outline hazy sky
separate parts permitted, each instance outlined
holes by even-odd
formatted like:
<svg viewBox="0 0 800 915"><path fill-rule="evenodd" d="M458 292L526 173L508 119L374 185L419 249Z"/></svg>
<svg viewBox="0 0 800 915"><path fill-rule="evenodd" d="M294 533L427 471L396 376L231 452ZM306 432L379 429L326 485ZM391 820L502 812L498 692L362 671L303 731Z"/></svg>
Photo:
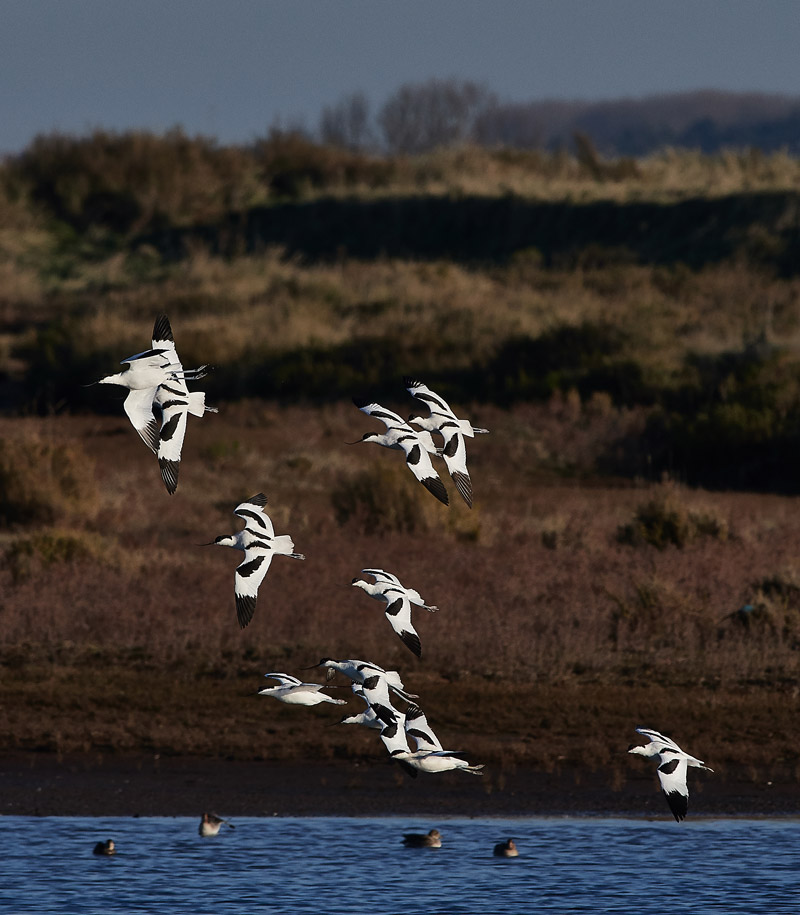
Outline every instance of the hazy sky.
<svg viewBox="0 0 800 915"><path fill-rule="evenodd" d="M505 99L519 101L541 98L607 98L706 88L800 94L800 57L797 46L800 3L791 0L195 0L0 0L0 153L19 150L37 133L55 129L82 133L94 127L164 129L180 123L188 132L214 134L224 141L245 141L262 134L276 118L316 126L321 107L361 89L377 107L401 83L450 76L483 82Z"/></svg>

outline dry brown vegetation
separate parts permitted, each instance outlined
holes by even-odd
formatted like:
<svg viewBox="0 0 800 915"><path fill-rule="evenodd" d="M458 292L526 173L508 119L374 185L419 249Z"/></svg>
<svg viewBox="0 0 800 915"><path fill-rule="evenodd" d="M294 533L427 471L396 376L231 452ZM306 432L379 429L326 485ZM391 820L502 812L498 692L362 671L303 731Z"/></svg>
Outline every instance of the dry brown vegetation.
<svg viewBox="0 0 800 915"><path fill-rule="evenodd" d="M502 187L551 199L637 196L667 200L674 186L646 159L622 182L567 157L465 150L381 163L383 186L355 154L277 144L259 150L264 172L214 146L173 136L154 146L151 138L92 138L66 158L139 198L127 228L89 219L83 197L59 214L10 166L0 243L0 379L5 415L0 421L0 646L4 678L0 738L9 749L67 752L144 751L257 758L378 757L384 752L373 734L321 726L339 715L336 709L293 709L252 697L267 670L297 671L324 656L366 658L400 670L443 738L479 761L536 766L616 766L638 724L664 729L720 770L745 765L750 777L800 777L800 758L793 737L800 695L800 529L794 501L800 408L800 297L786 197L774 224L757 218L724 258L709 240L698 264L652 262L625 249L589 245L552 259L530 247L481 262L436 257L312 258L278 248L222 258L200 244L175 261L132 236L146 225L192 226L210 213L276 200L279 190L263 177L327 155L323 177L292 192L298 198L374 184L368 193L414 191L495 194ZM220 414L190 420L178 494L166 496L156 464L122 413L122 391L86 385L145 347L154 316L169 313L185 365L217 364L204 386ZM412 480L399 455L370 445L346 445L376 425L349 402L350 395L368 393L403 414L414 408L399 379L416 373L491 433L468 443L476 507L442 506ZM236 553L198 545L237 528L232 507L262 489L277 531L290 533L307 562L274 561L250 628L237 630L232 592ZM667 155L678 198L703 185L708 197L756 186L791 192L799 174L795 159ZM368 565L389 568L442 609L418 619L424 658L419 662L393 637L378 605L348 585ZM178 150L189 174L218 176L195 198L190 180L160 194ZM118 161L127 145L154 174L139 187ZM350 177L332 162L338 154L366 170ZM224 186L243 167L249 196Z"/></svg>
<svg viewBox="0 0 800 915"><path fill-rule="evenodd" d="M296 672L326 656L367 658L400 671L446 739L486 761L554 767L581 763L611 767L638 724L655 725L696 745L713 739L717 765L745 763L762 776L778 767L797 775L800 759L790 739L798 706L800 631L800 528L791 498L693 491L673 484L625 485L598 478L571 483L543 470L530 446L556 450L584 411L556 426L547 408L473 408L471 413L493 432L470 444L476 506L441 506L408 475L399 456L370 445L346 446L371 423L351 405L314 409L251 402L191 424L178 494L172 499L162 490L155 462L123 419L5 420L3 434L93 455L85 480L97 511L65 527L19 523L4 535L2 652L7 700L1 734L9 749L141 751L257 758L382 757L374 734L325 727L340 711L289 709L252 697L267 670ZM267 491L277 532L290 532L307 559L303 565L275 559L250 628L237 630L232 595L234 553L198 545L237 528L231 507L258 488ZM418 662L390 632L378 605L348 586L362 567L391 568L442 610L418 619L424 658ZM649 536L625 542L619 531L649 518ZM377 524L373 487L381 486L390 508ZM685 536L689 518L704 521ZM737 720L735 741L727 733L730 720ZM654 517L663 523L660 536L653 535ZM354 509L342 511L343 492ZM589 748L580 735L596 734Z"/></svg>

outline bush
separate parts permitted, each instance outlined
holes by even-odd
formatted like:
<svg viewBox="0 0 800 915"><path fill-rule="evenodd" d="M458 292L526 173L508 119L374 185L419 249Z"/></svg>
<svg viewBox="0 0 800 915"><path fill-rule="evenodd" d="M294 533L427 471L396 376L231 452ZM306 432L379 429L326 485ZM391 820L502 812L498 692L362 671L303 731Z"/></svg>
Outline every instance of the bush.
<svg viewBox="0 0 800 915"><path fill-rule="evenodd" d="M421 498L433 498L418 490L420 486L412 480L405 467L399 468L377 465L346 479L342 479L332 493L331 498L336 520L341 525L353 522L367 535L384 534L392 532L411 533L429 529Z"/></svg>
<svg viewBox="0 0 800 915"><path fill-rule="evenodd" d="M15 539L5 553L5 561L15 583L31 577L39 567L52 565L57 562L66 563L83 560L94 559L103 552L99 538L94 535L79 535L58 531L39 532L31 537Z"/></svg>
<svg viewBox="0 0 800 915"><path fill-rule="evenodd" d="M81 449L73 445L56 444L34 437L0 440L0 523L8 526L21 525L50 524L77 512L84 513L93 503L96 495L92 465Z"/></svg>
<svg viewBox="0 0 800 915"><path fill-rule="evenodd" d="M617 538L620 543L634 546L651 545L664 550L669 544L681 548L698 539L706 537L721 541L728 540L728 526L726 521L709 514L692 512L679 501L672 489L667 489L637 508L633 522L618 527Z"/></svg>

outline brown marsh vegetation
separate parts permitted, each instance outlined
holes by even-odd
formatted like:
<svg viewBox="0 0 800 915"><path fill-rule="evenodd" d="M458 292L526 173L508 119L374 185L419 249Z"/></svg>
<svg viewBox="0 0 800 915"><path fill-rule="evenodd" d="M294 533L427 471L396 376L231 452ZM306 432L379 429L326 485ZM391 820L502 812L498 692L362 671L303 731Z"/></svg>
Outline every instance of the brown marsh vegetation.
<svg viewBox="0 0 800 915"><path fill-rule="evenodd" d="M800 525L795 508L800 372L797 347L800 311L791 231L757 207L734 250L720 259L710 239L696 265L650 262L636 250L637 227L623 250L590 243L559 260L530 247L485 262L427 257L313 258L277 248L220 257L198 243L176 259L139 240L144 228L192 226L216 213L271 201L278 192L254 172L249 194L222 188L247 158L176 137L142 147L141 160L168 174L177 146L188 169L209 170L200 199L176 186L174 199L152 184L150 205L129 172L118 183L137 199L127 226L99 219L74 187L61 202L48 201L19 162L7 166L7 229L0 235L2 396L6 414L0 419L2 739L9 749L62 752L149 752L258 758L383 757L374 734L321 726L337 718L328 709L288 709L253 696L267 670L297 671L324 656L368 658L400 670L442 736L478 761L554 768L591 765L625 773L624 750L640 723L672 733L722 772L760 779L800 777L800 757L793 738L800 694ZM219 367L203 384L219 414L190 420L178 493L166 496L154 460L121 413L122 390L82 387L146 345L154 314L168 312L185 365L211 361ZM368 445L346 445L375 425L349 402L351 394L370 393L404 414L413 407L399 380L416 373L492 433L468 443L476 507L441 506L410 478L399 455ZM251 627L239 632L231 596L236 554L198 545L236 529L235 503L264 490L277 531L290 533L307 563L273 562ZM348 586L362 567L389 567L442 610L418 620L424 655L420 662L392 636L378 606ZM574 205L607 193L609 183L570 159L561 174ZM698 168L712 197L734 189L714 179L721 160L684 157L684 198ZM453 151L439 154L446 195L470 172ZM781 176L770 190L793 191L796 161L764 157ZM95 138L85 140L105 177L120 160ZM87 167L70 144L51 170ZM424 169L433 157L377 163L384 168ZM530 176L564 201L568 192L530 166ZM667 182L640 185L652 201L670 197ZM736 191L748 188L740 158ZM338 177L318 187L335 196Z"/></svg>

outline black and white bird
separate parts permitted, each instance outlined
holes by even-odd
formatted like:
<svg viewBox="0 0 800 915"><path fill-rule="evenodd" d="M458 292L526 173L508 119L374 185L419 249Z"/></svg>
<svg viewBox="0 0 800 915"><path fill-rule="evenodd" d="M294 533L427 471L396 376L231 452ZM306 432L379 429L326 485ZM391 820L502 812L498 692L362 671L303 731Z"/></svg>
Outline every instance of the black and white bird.
<svg viewBox="0 0 800 915"><path fill-rule="evenodd" d="M409 417L409 421L429 433L438 433L442 435L444 443L441 453L453 481L465 502L471 509L473 502L473 494L471 480L467 467L465 436L472 437L477 433L489 433L486 429L473 427L469 421L458 419L446 401L421 382L406 375L403 380L407 390L421 405L425 412L421 415Z"/></svg>
<svg viewBox="0 0 800 915"><path fill-rule="evenodd" d="M397 671L387 671L375 664L355 659L339 660L324 658L314 667L327 667L327 680L332 679L336 672L340 672L353 681L361 685L363 696L378 719L385 723L395 723L397 719L397 710L393 707L389 693L390 690L405 700L410 701L419 697L405 691L403 684Z"/></svg>
<svg viewBox="0 0 800 915"><path fill-rule="evenodd" d="M378 718L365 696L361 684L356 682L352 682L351 686L353 694L365 703L365 708L362 712L343 717L339 723L344 724L354 724L380 730L384 723Z"/></svg>
<svg viewBox="0 0 800 915"><path fill-rule="evenodd" d="M340 704L347 704L346 700L333 698L321 691L325 688L325 684L307 683L285 673L272 672L264 675L267 679L278 680L278 685L264 688L258 691L258 695L271 697L287 704L311 706L323 703Z"/></svg>
<svg viewBox="0 0 800 915"><path fill-rule="evenodd" d="M425 714L418 705L410 704L405 713L404 727L407 736L413 739L419 751L439 752L443 750L443 746L428 723Z"/></svg>
<svg viewBox="0 0 800 915"><path fill-rule="evenodd" d="M275 536L272 521L263 510L268 500L263 493L258 493L235 508L234 513L245 521L245 529L235 534L218 536L212 543L237 549L245 553L244 561L237 567L235 574L235 599L238 622L241 628L247 627L253 616L259 587L267 573L274 555L284 555L294 559L304 560L305 555L294 552L294 543L289 535Z"/></svg>
<svg viewBox="0 0 800 915"><path fill-rule="evenodd" d="M114 384L127 388L129 392L124 403L124 409L136 431L154 453L158 451L159 426L153 411L153 407L158 387L177 378L196 380L205 376L208 366L202 366L194 370L184 370L177 358L167 315L158 315L154 325L151 348L121 361L125 367L121 372L101 378L96 384Z"/></svg>
<svg viewBox="0 0 800 915"><path fill-rule="evenodd" d="M172 378L158 386L154 402L161 415L161 419L156 452L161 475L168 493L173 494L177 489L182 447L184 442L188 414L201 417L207 412L219 412L214 408L208 407L205 402L205 392L188 390L182 366L176 350L170 323L166 315L162 315L157 319L154 331L153 348L158 347L171 354L171 365L179 367ZM155 339L157 329L159 333L159 340ZM194 378L202 377L195 374Z"/></svg>
<svg viewBox="0 0 800 915"><path fill-rule="evenodd" d="M436 606L425 604L416 590L406 589L395 576L380 569L363 569L362 573L372 575L375 579L374 583L355 578L351 582L352 586L358 587L370 596L386 604L385 615L394 630L405 644L417 657L421 657L421 645L419 636L411 622L411 606L412 602L431 612L438 610Z"/></svg>
<svg viewBox="0 0 800 915"><path fill-rule="evenodd" d="M688 800L687 771L690 766L712 771L704 762L684 752L675 742L656 731L644 728L636 728L637 732L648 738L649 743L644 746L631 746L627 752L646 757L656 757L659 763L657 771L661 787L670 809L676 820L680 822L686 817L688 809Z"/></svg>
<svg viewBox="0 0 800 915"><path fill-rule="evenodd" d="M481 776L483 765L471 765L459 756L458 751L444 750L440 742L430 728L420 708L412 704L405 713L395 710L395 720L383 724L380 736L391 758L415 779L419 772L436 773L454 770L460 770ZM417 747L416 751L412 751L408 742L410 736L415 742Z"/></svg>
<svg viewBox="0 0 800 915"><path fill-rule="evenodd" d="M359 398L353 398L353 402L361 411L382 421L386 427L386 433L365 433L358 442L372 442L391 449L403 450L407 466L418 481L445 505L449 503L447 492L431 461L430 454L438 452L429 433L416 431L397 414L379 404Z"/></svg>

